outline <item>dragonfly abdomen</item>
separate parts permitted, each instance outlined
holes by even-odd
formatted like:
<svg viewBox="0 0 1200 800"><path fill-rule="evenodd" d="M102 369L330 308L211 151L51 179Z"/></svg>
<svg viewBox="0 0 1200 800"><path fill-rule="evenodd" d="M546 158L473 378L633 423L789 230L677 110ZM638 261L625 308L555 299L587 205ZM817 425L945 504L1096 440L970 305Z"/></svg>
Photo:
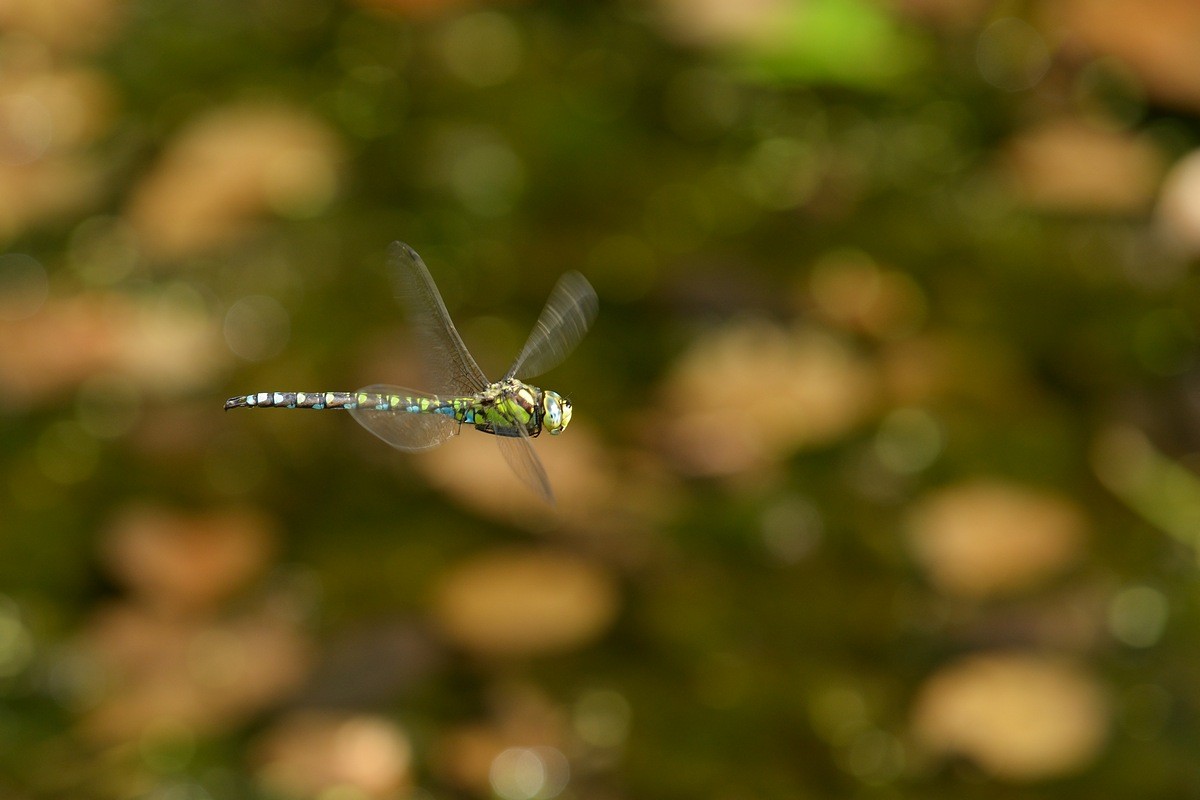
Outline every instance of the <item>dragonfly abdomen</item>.
<svg viewBox="0 0 1200 800"><path fill-rule="evenodd" d="M224 409L265 407L272 408L310 408L316 410L335 409L440 414L465 423L474 423L474 406L465 398L452 398L442 399L435 396L412 396L371 392L262 392L228 399Z"/></svg>
<svg viewBox="0 0 1200 800"><path fill-rule="evenodd" d="M265 407L286 408L310 408L318 410L326 409L353 408L357 405L356 393L348 392L261 392L258 393L230 398L225 403L225 410L244 407L249 408Z"/></svg>

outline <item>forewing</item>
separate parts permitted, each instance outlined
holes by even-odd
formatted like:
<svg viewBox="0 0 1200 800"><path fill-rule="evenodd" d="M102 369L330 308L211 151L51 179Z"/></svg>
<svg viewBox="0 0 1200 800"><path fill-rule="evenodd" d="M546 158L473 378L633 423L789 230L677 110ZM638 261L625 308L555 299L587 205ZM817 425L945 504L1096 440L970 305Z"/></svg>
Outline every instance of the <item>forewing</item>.
<svg viewBox="0 0 1200 800"><path fill-rule="evenodd" d="M519 478L550 505L554 507L555 501L548 477L539 457L534 450L527 434L521 429L513 429L518 434L514 436L496 435L501 451L509 465Z"/></svg>
<svg viewBox="0 0 1200 800"><path fill-rule="evenodd" d="M577 272L570 272L563 275L553 289L539 318L522 350L506 374L505 379L516 377L519 373L522 379L536 377L558 365L580 342L598 312L598 298L593 288L584 276Z"/></svg>
<svg viewBox="0 0 1200 800"><path fill-rule="evenodd" d="M435 393L446 395L468 395L481 391L490 383L466 348L452 321L427 267L417 253L405 243L397 241L391 244L388 251L388 261L398 299L405 309L409 322L417 336L429 389Z"/></svg>
<svg viewBox="0 0 1200 800"><path fill-rule="evenodd" d="M360 424L374 435L397 449L412 452L431 449L459 433L460 423L452 418L437 414L412 413L394 410L380 411L372 409L357 408L349 410L350 415ZM425 396L420 393L402 387L386 385L371 385L358 391L362 392L417 397Z"/></svg>

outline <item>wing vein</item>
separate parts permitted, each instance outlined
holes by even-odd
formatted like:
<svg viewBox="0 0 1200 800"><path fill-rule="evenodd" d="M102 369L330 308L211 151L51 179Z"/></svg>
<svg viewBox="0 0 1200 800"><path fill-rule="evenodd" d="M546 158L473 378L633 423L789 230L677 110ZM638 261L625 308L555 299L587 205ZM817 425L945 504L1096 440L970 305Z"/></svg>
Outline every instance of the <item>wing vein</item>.
<svg viewBox="0 0 1200 800"><path fill-rule="evenodd" d="M586 333L597 313L599 304L595 291L585 277L577 272L568 272L560 278L551 293L523 348L506 374L505 379L516 377L519 372L523 378L536 377L558 365L575 348Z"/></svg>
<svg viewBox="0 0 1200 800"><path fill-rule="evenodd" d="M450 317L443 300L426 266L418 254L405 243L396 241L389 248L389 262L397 298L405 309L411 326L416 333L428 388L437 394L448 395L462 395L473 394L486 388L489 382L465 346Z"/></svg>

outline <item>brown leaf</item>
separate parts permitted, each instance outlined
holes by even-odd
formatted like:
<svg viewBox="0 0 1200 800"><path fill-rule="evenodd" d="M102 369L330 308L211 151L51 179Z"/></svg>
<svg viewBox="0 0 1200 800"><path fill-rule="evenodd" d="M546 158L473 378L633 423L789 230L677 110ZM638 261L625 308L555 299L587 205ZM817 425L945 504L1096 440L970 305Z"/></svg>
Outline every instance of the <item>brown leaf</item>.
<svg viewBox="0 0 1200 800"><path fill-rule="evenodd" d="M922 499L910 513L907 529L909 544L914 556L936 587L951 595L979 597L1029 588L1062 570L1081 556L1087 526L1081 509L1068 498L995 481L976 481L949 487Z"/></svg>
<svg viewBox="0 0 1200 800"><path fill-rule="evenodd" d="M234 511L196 516L181 514L161 507L133 506L121 512L102 541L102 554L110 572L144 601L157 608L190 614L210 612L264 571L274 550L275 532L267 520L253 512Z"/></svg>
<svg viewBox="0 0 1200 800"><path fill-rule="evenodd" d="M433 599L433 613L447 636L462 647L487 656L522 656L576 649L599 637L609 626L616 614L619 598L615 581L599 566L571 555L544 550L511 551L484 554L456 567L442 579Z"/></svg>
<svg viewBox="0 0 1200 800"><path fill-rule="evenodd" d="M967 657L945 667L927 679L918 693L912 713L913 732L924 747L937 754L954 754L968 757L993 776L1012 781L1038 781L1067 775L1085 768L1098 756L1110 728L1106 692L1086 670L1071 662L1040 654L994 653Z"/></svg>

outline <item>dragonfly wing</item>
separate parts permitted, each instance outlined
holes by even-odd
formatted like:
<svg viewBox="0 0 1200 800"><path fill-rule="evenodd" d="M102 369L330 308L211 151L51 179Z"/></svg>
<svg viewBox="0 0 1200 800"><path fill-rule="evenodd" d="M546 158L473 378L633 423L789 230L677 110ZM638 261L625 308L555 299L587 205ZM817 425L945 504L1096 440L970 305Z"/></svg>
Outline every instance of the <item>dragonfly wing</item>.
<svg viewBox="0 0 1200 800"><path fill-rule="evenodd" d="M397 449L414 452L433 448L459 433L460 423L453 418L437 414L412 413L395 409L381 411L370 408L349 409L350 415L371 433ZM363 392L419 398L427 395L397 386L383 385L372 385L359 390Z"/></svg>
<svg viewBox="0 0 1200 800"><path fill-rule="evenodd" d="M550 505L554 507L555 501L548 477L539 457L534 450L527 434L518 427L515 431L517 435L496 435L501 451L509 465L521 480Z"/></svg>
<svg viewBox="0 0 1200 800"><path fill-rule="evenodd" d="M593 288L584 276L577 272L570 272L563 275L553 289L539 318L522 350L506 374L505 379L514 378L519 372L524 379L536 377L558 365L580 342L598 312L598 298Z"/></svg>
<svg viewBox="0 0 1200 800"><path fill-rule="evenodd" d="M490 383L465 346L452 321L427 267L417 253L404 242L392 242L388 250L388 262L398 299L405 309L410 323L417 335L429 388L437 394L450 395L469 395L483 390Z"/></svg>

